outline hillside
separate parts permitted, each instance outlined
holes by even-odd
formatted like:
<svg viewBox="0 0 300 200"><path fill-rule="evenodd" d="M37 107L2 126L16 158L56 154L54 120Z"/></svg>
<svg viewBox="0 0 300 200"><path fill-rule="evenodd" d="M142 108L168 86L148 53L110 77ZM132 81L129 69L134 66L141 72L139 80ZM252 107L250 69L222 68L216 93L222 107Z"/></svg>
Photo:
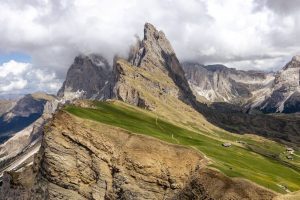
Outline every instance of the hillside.
<svg viewBox="0 0 300 200"><path fill-rule="evenodd" d="M299 176L300 174L300 160L297 156L294 161L296 172L288 167L291 167L286 158L282 157L277 160L266 157L268 153L280 154L284 152L284 148L278 144L272 142L269 147L274 148L267 152L267 150L260 152L262 155L252 153L251 147L259 146L260 143L252 139L242 136L238 138L246 143L242 145L239 144L233 135L230 139L230 134L226 133L222 136L214 136L205 132L199 131L192 131L172 124L166 121L156 117L144 111L119 102L111 103L100 103L92 104L92 108L83 108L71 106L66 107L66 111L82 118L88 119L104 123L110 125L122 128L131 132L154 137L167 142L194 148L202 152L210 158L212 166L220 170L229 176L234 177L243 177L276 191L283 192L279 185L284 185L291 190L298 190L300 182ZM232 147L225 149L222 145L223 141L234 143ZM255 162L255 167L251 164ZM266 144L264 148L268 149Z"/></svg>

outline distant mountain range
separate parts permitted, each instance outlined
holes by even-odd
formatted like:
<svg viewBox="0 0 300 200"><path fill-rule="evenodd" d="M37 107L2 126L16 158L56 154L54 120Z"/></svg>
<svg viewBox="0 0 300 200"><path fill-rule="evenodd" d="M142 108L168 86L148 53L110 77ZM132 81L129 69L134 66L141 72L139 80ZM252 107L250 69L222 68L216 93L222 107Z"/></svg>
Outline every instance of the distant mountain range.
<svg viewBox="0 0 300 200"><path fill-rule="evenodd" d="M248 112L255 110L259 110L265 113L294 113L300 111L300 80L299 76L300 72L300 56L294 56L290 62L279 71L275 73L268 73L260 71L247 71L237 70L233 68L229 68L223 65L210 65L206 66L196 63L187 62L183 63L183 67L190 85L196 95L200 96L204 101L211 102L224 102L241 106Z"/></svg>

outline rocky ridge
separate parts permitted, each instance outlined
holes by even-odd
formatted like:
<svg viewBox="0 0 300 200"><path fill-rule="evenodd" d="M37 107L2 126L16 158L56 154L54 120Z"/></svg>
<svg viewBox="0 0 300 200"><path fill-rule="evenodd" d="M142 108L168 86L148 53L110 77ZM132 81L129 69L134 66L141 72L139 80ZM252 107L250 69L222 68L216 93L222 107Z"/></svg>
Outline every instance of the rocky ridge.
<svg viewBox="0 0 300 200"><path fill-rule="evenodd" d="M290 62L286 64L286 66L275 75L274 85L273 86L272 91L270 95L265 97L265 100L261 102L257 105L254 105L264 112L269 113L277 112L284 113L300 112L300 56L294 56Z"/></svg>
<svg viewBox="0 0 300 200"><path fill-rule="evenodd" d="M101 55L92 54L87 56L83 55L76 57L73 63L68 71L66 79L62 87L58 92L58 96L62 97L66 100L79 99L77 98L87 99L106 100L104 99L116 98L132 104L151 109L154 105L149 102L145 102L143 95L143 91L135 87L128 78L138 79L144 76L140 76L140 73L152 73L152 75L158 77L162 74L168 79L172 79L168 82L175 82L172 92L170 88L165 88L169 93L177 93L175 96L184 101L191 103L191 99L195 99L186 79L184 73L173 49L170 43L167 39L162 31L157 31L153 25L146 23L144 29L144 37L142 41L137 41L137 44L133 47L128 59L128 62L120 58L115 58L113 67L110 67L107 61ZM152 78L146 79L142 79L156 88L153 84ZM160 93L165 93L165 90ZM83 77L89 77L88 79ZM152 87L146 87L149 89Z"/></svg>
<svg viewBox="0 0 300 200"><path fill-rule="evenodd" d="M246 71L238 70L221 65L214 65L206 66L195 63L187 62L183 63L187 78L191 87L196 95L200 96L205 99L204 102L224 102L236 105L242 106L246 112L251 112L254 110L259 110L265 113L292 113L300 111L300 98L300 91L299 80L300 67L299 56L294 56L290 62L281 70L276 73L270 73L255 71Z"/></svg>
<svg viewBox="0 0 300 200"><path fill-rule="evenodd" d="M272 74L256 71L247 71L237 70L233 68L228 68L223 65L210 65L206 66L195 63L188 62L184 62L182 65L185 71L187 79L189 80L189 83L195 94L205 98L206 101L211 102L224 102L242 105L248 102L250 98L255 98L258 92L264 94L267 92L266 88L273 84L274 78Z"/></svg>
<svg viewBox="0 0 300 200"><path fill-rule="evenodd" d="M54 99L55 98L49 95L38 93L34 93L36 94L29 94L20 99L15 103L13 107L6 111L0 118L0 143L4 142L17 132L22 130L26 127L28 126L40 117L42 116L44 109L45 104L50 100Z"/></svg>
<svg viewBox="0 0 300 200"><path fill-rule="evenodd" d="M16 170L20 169L25 165L29 163L33 162L33 156L39 149L41 142L43 129L45 124L52 118L52 114L55 112L58 107L59 101L51 96L39 93L30 95L33 97L39 99L41 98L47 101L43 106L41 116L30 124L21 130L17 132L11 137L6 141L0 145L0 180L2 180L3 172L5 171ZM31 103L30 106L22 101L22 105L27 106L33 109L28 109L30 110L40 109L39 107L35 108Z"/></svg>
<svg viewBox="0 0 300 200"><path fill-rule="evenodd" d="M137 42L138 47L136 52L131 53L132 57L129 61L135 66L143 68L150 71L155 70L158 68L160 69L169 76L180 90L178 96L183 101L191 103L190 101L195 99L187 81L183 70L170 43L162 31L157 31L153 25L146 23L144 29L144 40Z"/></svg>
<svg viewBox="0 0 300 200"><path fill-rule="evenodd" d="M112 68L106 59L100 55L96 54L91 54L89 55L80 55L75 58L73 63L69 69L67 73L66 79L63 84L61 88L58 92L58 97L62 97L65 101L80 98L87 99L91 99L104 100L112 97L111 90L112 92L113 82Z"/></svg>

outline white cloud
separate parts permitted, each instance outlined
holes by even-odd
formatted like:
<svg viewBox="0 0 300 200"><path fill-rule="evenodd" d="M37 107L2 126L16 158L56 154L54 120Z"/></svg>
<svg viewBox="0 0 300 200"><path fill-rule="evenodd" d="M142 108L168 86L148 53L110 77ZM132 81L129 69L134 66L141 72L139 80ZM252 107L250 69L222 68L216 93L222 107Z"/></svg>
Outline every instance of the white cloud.
<svg viewBox="0 0 300 200"><path fill-rule="evenodd" d="M46 91L51 93L55 93L61 85L61 81L58 79L53 71L37 69L33 67L30 63L26 63L18 62L11 60L11 61L4 63L0 66L0 96L5 96L5 94L23 94L30 93L38 91Z"/></svg>
<svg viewBox="0 0 300 200"><path fill-rule="evenodd" d="M28 68L30 64L28 63L19 63L13 60L12 60L8 62L3 64L4 65L0 66L0 77L3 77L1 78L11 75L19 75L23 73Z"/></svg>
<svg viewBox="0 0 300 200"><path fill-rule="evenodd" d="M239 69L241 67L239 66L244 66L243 69L244 70L261 70L261 67L259 66L271 66L266 69L268 71L273 71L273 72L277 71L283 67L287 62L290 58L282 57L274 57L276 58L255 59L257 58L248 59L244 60L227 62L223 63L226 66L230 66L231 68L235 68Z"/></svg>
<svg viewBox="0 0 300 200"><path fill-rule="evenodd" d="M27 84L27 80L22 79L18 79L16 80L12 80L5 84L1 84L0 87L0 92L11 92L15 90L19 90L24 89Z"/></svg>
<svg viewBox="0 0 300 200"><path fill-rule="evenodd" d="M0 52L11 52L15 51L27 54L32 57L32 70L49 71L62 82L67 70L76 55L81 52L86 53L96 52L102 54L111 61L115 53L126 57L129 46L133 43L135 34L142 36L144 22L150 22L164 31L171 42L180 60L193 60L205 63L223 63L244 69L249 68L264 69L281 68L282 60L286 61L296 54L300 53L300 41L298 37L300 33L300 27L296 26L300 23L299 1L267 0L249 0L245 1L229 0L167 0L163 1L159 0L66 0L59 1L55 0L2 0L0 4ZM36 72L36 78L40 75Z"/></svg>

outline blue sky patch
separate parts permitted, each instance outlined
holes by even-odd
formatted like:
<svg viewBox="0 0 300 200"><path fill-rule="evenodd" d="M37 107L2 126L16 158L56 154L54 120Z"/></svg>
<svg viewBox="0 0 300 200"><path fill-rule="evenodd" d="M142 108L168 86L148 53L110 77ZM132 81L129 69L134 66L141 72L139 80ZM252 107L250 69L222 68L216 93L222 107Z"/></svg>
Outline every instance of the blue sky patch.
<svg viewBox="0 0 300 200"><path fill-rule="evenodd" d="M23 53L13 52L15 53L4 54L0 54L0 64L2 64L11 60L16 60L14 61L20 62L31 63L31 56L28 55Z"/></svg>

